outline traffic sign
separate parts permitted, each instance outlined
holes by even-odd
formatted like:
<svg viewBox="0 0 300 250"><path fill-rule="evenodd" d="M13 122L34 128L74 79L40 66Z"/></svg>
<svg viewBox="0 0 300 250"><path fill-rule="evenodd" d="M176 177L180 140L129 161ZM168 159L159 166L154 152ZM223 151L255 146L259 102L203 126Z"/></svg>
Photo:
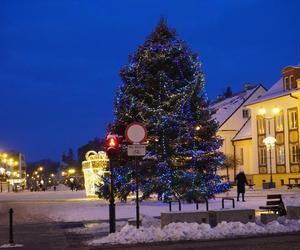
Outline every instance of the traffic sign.
<svg viewBox="0 0 300 250"><path fill-rule="evenodd" d="M147 130L144 125L138 122L133 122L127 126L125 133L126 139L131 143L137 144L141 143L145 141L147 137Z"/></svg>
<svg viewBox="0 0 300 250"><path fill-rule="evenodd" d="M146 145L143 145L136 144L132 145L128 145L127 152L128 156L144 156L146 153Z"/></svg>

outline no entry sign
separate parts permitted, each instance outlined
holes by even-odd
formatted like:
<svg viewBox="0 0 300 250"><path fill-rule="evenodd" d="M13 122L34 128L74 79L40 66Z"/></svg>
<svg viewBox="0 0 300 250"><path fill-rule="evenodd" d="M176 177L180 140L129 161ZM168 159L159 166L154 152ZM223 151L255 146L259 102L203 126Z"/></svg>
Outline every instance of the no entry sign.
<svg viewBox="0 0 300 250"><path fill-rule="evenodd" d="M127 126L125 133L126 139L131 143L135 144L139 144L145 141L147 137L147 131L144 125L138 122L133 122Z"/></svg>

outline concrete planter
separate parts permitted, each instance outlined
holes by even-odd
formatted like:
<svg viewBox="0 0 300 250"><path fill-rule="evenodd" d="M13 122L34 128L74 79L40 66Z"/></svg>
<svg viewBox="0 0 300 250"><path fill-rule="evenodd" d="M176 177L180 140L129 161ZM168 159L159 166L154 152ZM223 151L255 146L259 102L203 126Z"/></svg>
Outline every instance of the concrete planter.
<svg viewBox="0 0 300 250"><path fill-rule="evenodd" d="M240 210L234 209L229 209L231 210L210 211L209 212L209 224L214 227L215 226L219 223L223 221L230 222L235 222L233 221L245 223L251 222L255 222L255 210L253 209L238 209Z"/></svg>
<svg viewBox="0 0 300 250"><path fill-rule="evenodd" d="M278 214L270 213L266 214L268 213L264 214L261 214L261 222L264 224L268 224L268 223L278 219L279 215Z"/></svg>
<svg viewBox="0 0 300 250"><path fill-rule="evenodd" d="M161 227L163 228L164 226L174 222L178 222L197 223L199 224L204 223L209 223L209 213L207 212L202 212L196 211L194 212L175 212L161 213Z"/></svg>
<svg viewBox="0 0 300 250"><path fill-rule="evenodd" d="M287 206L287 218L289 219L293 219L300 220L300 206Z"/></svg>

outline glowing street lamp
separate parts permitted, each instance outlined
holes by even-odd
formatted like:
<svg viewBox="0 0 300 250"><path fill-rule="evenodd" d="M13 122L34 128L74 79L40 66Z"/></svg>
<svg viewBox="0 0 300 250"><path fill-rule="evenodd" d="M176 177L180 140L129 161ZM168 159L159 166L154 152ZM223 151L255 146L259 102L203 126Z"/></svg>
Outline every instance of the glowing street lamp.
<svg viewBox="0 0 300 250"><path fill-rule="evenodd" d="M263 142L266 146L267 150L269 151L270 165L270 182L273 188L272 168L272 163L271 154L271 150L274 149L276 142L276 138L272 137L273 136L270 136L266 137L263 141Z"/></svg>
<svg viewBox="0 0 300 250"><path fill-rule="evenodd" d="M74 169L69 169L68 172L70 174L75 174L76 170Z"/></svg>

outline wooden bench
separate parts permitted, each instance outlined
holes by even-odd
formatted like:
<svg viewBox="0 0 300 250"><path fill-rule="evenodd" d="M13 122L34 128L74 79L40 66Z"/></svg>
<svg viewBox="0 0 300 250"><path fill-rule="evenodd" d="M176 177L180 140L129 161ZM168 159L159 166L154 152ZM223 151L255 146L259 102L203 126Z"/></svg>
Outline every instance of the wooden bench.
<svg viewBox="0 0 300 250"><path fill-rule="evenodd" d="M267 210L268 212L272 212L279 215L279 216L283 216L286 215L286 210L282 198L281 194L270 194L272 195L267 195L267 197L266 206L260 206L259 209Z"/></svg>

